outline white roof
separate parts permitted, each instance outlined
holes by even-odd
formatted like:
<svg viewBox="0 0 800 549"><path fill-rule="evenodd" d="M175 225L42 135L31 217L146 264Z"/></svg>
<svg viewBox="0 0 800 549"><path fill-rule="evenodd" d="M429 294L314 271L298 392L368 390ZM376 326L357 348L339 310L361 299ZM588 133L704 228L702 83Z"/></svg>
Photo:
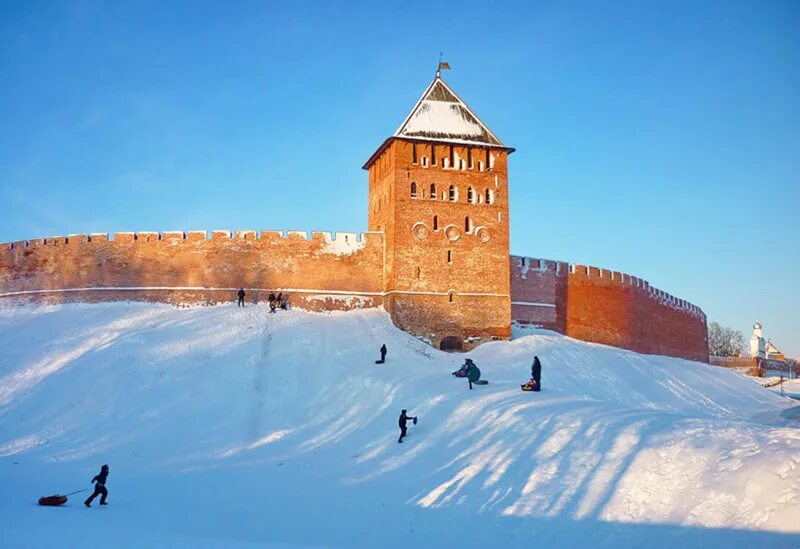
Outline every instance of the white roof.
<svg viewBox="0 0 800 549"><path fill-rule="evenodd" d="M506 147L441 78L438 74L392 137L401 138L413 138L489 146Z"/></svg>

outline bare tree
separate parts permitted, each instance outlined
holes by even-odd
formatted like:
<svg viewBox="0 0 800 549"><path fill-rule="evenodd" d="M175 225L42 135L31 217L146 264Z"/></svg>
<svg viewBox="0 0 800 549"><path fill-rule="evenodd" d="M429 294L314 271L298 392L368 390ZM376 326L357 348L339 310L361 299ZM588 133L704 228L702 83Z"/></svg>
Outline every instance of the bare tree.
<svg viewBox="0 0 800 549"><path fill-rule="evenodd" d="M745 347L745 341L742 332L734 329L722 326L716 322L709 323L708 336L709 354L713 356L728 357L737 357L741 356Z"/></svg>

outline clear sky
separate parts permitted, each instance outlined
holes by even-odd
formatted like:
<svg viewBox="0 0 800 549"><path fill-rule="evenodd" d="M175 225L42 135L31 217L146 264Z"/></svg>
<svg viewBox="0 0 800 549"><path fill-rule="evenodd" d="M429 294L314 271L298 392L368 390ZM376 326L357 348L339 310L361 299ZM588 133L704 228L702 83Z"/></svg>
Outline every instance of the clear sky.
<svg viewBox="0 0 800 549"><path fill-rule="evenodd" d="M516 148L510 163L512 253L602 266L643 277L659 288L700 305L710 318L750 334L755 319L786 354L800 354L800 1L715 2L370 2L85 2L4 2L0 4L0 241L87 232L135 230L244 229L366 230L368 176L359 167L397 127L431 79L441 49L453 68L443 76L505 143Z"/></svg>

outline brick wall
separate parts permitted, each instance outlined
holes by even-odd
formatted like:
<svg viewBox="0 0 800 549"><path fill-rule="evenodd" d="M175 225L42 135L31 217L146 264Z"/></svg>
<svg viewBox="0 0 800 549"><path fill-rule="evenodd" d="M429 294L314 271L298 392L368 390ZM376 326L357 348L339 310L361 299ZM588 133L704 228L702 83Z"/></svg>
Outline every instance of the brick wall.
<svg viewBox="0 0 800 549"><path fill-rule="evenodd" d="M588 266L572 265L568 268L562 263L512 256L511 261L511 281L512 317L515 322L533 324L558 331L577 339L606 344L645 353L680 357L708 362L706 317L698 307L650 286L647 282L623 273Z"/></svg>
<svg viewBox="0 0 800 549"><path fill-rule="evenodd" d="M0 295L13 299L54 302L81 301L139 300L190 303L234 300L235 291L242 286L248 289L248 301L264 300L271 289L289 293L291 305L315 310L343 309L377 306L382 303L383 234L328 233L314 232L309 239L305 232L238 231L233 234L227 231L192 231L187 232L161 232L117 233L112 240L105 234L83 235L32 240L0 245Z"/></svg>

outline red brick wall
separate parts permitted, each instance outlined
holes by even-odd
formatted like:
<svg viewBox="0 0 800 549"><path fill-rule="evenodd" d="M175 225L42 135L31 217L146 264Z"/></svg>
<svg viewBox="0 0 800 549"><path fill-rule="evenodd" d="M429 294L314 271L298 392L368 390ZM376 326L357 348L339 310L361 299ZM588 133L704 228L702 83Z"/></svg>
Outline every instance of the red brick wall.
<svg viewBox="0 0 800 549"><path fill-rule="evenodd" d="M383 235L367 233L358 238L356 234L338 233L334 239L329 233L313 233L309 240L304 233L293 233L240 231L233 235L226 231L213 231L210 240L205 232L137 233L118 233L112 241L104 234L41 239L0 245L0 293L12 298L53 302L72 301L138 300L176 302L212 302L234 300L235 291L241 286L250 289L247 301L265 300L270 290L288 292L292 306L315 310L356 308L381 305L382 298ZM145 290L132 290L35 293L11 296L7 294L48 290L84 289L95 288L152 288Z"/></svg>
<svg viewBox="0 0 800 549"><path fill-rule="evenodd" d="M568 267L562 263L513 256L511 260L512 317L515 322L533 324L558 331L577 339L606 344L645 353L679 357L708 362L706 317L698 307L651 287L643 280L620 273L597 268L575 265Z"/></svg>
<svg viewBox="0 0 800 549"><path fill-rule="evenodd" d="M569 269L566 263L534 258L511 256L511 279L512 319L519 324L531 324L566 334L566 300L567 280Z"/></svg>

